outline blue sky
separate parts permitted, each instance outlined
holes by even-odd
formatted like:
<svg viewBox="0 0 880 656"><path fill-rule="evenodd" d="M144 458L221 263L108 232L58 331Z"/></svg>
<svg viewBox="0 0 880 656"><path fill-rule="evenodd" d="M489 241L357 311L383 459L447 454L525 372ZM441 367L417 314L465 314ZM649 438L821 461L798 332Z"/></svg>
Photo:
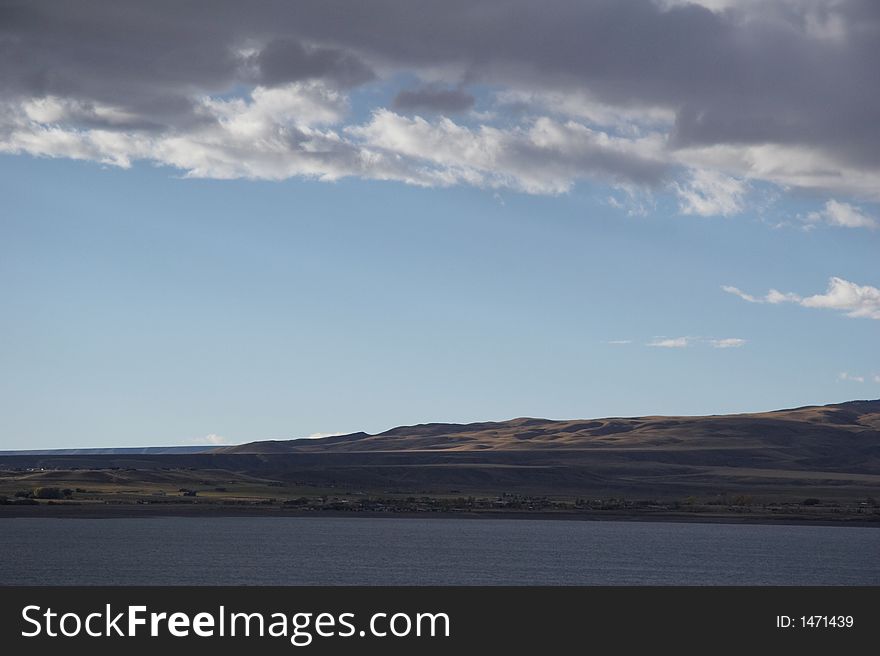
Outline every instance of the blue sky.
<svg viewBox="0 0 880 656"><path fill-rule="evenodd" d="M335 183L186 180L168 170L141 165L126 171L79 162L6 156L0 160L4 201L0 255L2 323L0 411L4 448L179 444L218 434L231 442L358 430L377 431L405 423L502 419L518 416L565 418L618 415L726 413L878 396L877 322L795 305L751 304L721 290L723 284L756 291L772 287L806 294L823 291L829 277L876 281L877 232L773 228L753 217L719 218L685 217L660 209L642 217L629 217L605 203L600 190L587 187L555 197L495 193L466 188L436 189L351 180ZM647 346L661 338L692 337L685 349ZM700 339L746 339L740 348L716 348ZM842 371L866 381L839 380Z"/></svg>
<svg viewBox="0 0 880 656"><path fill-rule="evenodd" d="M878 113L859 68L843 70L864 53L864 4L709 2L565 3L480 39L475 4L492 16L497 3L450 4L448 17L421 36L410 5L378 4L365 32L322 18L323 4L300 3L301 15L209 16L210 37L199 31L200 15L177 15L174 26L139 20L137 4L108 14L106 2L86 3L78 14L47 20L62 7L38 2L20 11L44 12L11 28L21 54L0 66L0 449L229 443L388 428L422 422L746 412L880 396L880 207L880 163L872 158ZM608 46L642 62L637 71L620 71L615 63L570 63L570 23L602 37L605 24L647 29L655 36ZM738 38L683 43L686 61L663 40L693 26ZM547 37L514 49L504 39L527 28ZM804 73L804 56L827 51L828 68ZM717 46L727 79L703 68ZM816 85L814 106L804 105L801 81ZM471 22L475 34L455 32L456 20ZM127 33L156 30L143 44ZM177 67L153 67L160 54ZM94 39L85 50L78 29ZM825 111L849 116L844 126Z"/></svg>

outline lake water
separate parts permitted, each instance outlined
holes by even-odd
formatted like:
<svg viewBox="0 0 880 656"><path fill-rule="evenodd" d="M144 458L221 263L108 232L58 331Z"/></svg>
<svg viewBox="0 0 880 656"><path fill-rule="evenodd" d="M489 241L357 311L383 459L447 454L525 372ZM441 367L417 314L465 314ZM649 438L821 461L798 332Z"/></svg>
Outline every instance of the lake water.
<svg viewBox="0 0 880 656"><path fill-rule="evenodd" d="M0 519L0 584L42 585L454 585L670 585L880 585L880 528L598 521L360 518L272 518Z"/></svg>

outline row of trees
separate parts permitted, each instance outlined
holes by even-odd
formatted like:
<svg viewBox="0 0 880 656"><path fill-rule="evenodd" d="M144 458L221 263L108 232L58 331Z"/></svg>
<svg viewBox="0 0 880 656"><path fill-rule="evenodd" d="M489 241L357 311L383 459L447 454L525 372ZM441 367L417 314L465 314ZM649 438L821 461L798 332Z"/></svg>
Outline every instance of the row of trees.
<svg viewBox="0 0 880 656"><path fill-rule="evenodd" d="M71 498L74 494L74 490L69 488L49 487L38 487L31 490L22 490L15 492L15 497L19 498L42 499L54 500Z"/></svg>

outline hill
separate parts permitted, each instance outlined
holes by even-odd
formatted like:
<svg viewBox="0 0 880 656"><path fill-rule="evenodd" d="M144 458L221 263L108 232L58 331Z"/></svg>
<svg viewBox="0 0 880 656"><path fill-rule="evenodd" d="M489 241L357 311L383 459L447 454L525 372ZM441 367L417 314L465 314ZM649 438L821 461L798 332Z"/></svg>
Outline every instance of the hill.
<svg viewBox="0 0 880 656"><path fill-rule="evenodd" d="M758 413L693 417L642 417L560 421L530 418L468 424L426 424L396 428L374 435L359 433L325 438L256 442L198 453L22 453L0 457L0 500L42 486L72 489L73 500L94 511L138 503L138 508L221 508L225 512L246 507L288 510L292 508L394 512L407 511L522 509L545 512L562 508L583 512L622 508L625 513L682 512L691 515L709 515L721 508L759 518L808 514L826 519L880 515L880 401L872 400ZM27 508L6 505L7 510L24 513Z"/></svg>
<svg viewBox="0 0 880 656"><path fill-rule="evenodd" d="M802 452L826 449L864 451L870 457L872 449L880 445L880 400L866 400L761 413L688 417L655 416L562 421L521 417L510 421L463 424L434 423L399 427L374 435L358 433L317 439L255 442L216 449L216 453L280 454L285 453L484 451L635 449L689 450L726 449L794 448Z"/></svg>

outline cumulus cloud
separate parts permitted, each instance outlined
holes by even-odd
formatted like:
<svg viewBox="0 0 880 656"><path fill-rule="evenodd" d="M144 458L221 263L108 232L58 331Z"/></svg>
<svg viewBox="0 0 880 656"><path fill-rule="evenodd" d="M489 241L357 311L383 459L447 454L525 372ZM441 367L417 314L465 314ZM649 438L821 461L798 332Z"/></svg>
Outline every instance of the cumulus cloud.
<svg viewBox="0 0 880 656"><path fill-rule="evenodd" d="M562 123L543 117L526 124L506 129L484 126L470 128L445 117L430 121L420 117L406 117L385 109L376 110L367 123L339 127L348 109L348 98L338 90L318 80L269 87L257 86L245 97L224 98L207 96L200 99L194 110L200 121L181 133L145 133L65 127L65 120L81 110L53 97L37 106L6 103L8 126L6 139L0 142L0 151L93 160L126 168L139 158L182 169L189 177L279 179L298 176L332 180L347 176L399 181L426 186L468 184L491 188L508 188L531 193L563 193L579 180L598 176L620 184L652 184L664 178L669 169L658 156L659 145L655 137L616 138L573 121ZM105 116L113 116L117 108L101 107Z"/></svg>
<svg viewBox="0 0 880 656"><path fill-rule="evenodd" d="M833 198L815 219L845 227L872 227L877 221L847 197L880 201L880 93L873 64L880 53L880 4L863 0L794 3L787 0L649 0L534 3L530 0L365 1L353 6L333 0L248 4L226 0L174 3L173 11L131 0L84 0L77 2L6 2L0 22L0 151L85 159L123 167L139 159L169 165L196 176L281 179L299 175L331 180L346 176L399 180L422 185L467 184L537 193L560 193L584 178L675 192L684 214L728 216L742 212L754 181L821 190ZM395 96L391 109L377 103L386 94L362 93L370 119L353 118L346 108L364 84L386 84ZM448 140L466 148L457 155L443 146L435 156L426 147ZM464 87L490 89L481 108ZM473 110L466 125L447 122L448 115ZM396 112L435 115L426 123Z"/></svg>
<svg viewBox="0 0 880 656"><path fill-rule="evenodd" d="M805 307L832 309L845 312L849 317L862 317L874 319L880 319L880 289L870 286L861 286L843 279L834 277L830 279L828 289L824 294L819 294L803 298L799 303Z"/></svg>
<svg viewBox="0 0 880 656"><path fill-rule="evenodd" d="M425 185L436 183L436 176L424 175L395 158L351 142L333 128L347 112L347 98L322 82L294 82L274 87L257 86L245 97L224 98L202 97L194 110L201 120L183 132L136 133L67 127L61 122L46 124L34 121L21 110L7 103L7 119L11 124L4 141L0 141L0 152L25 153L42 156L92 160L126 168L136 160L147 160L183 170L188 177L224 179L243 178L279 180L299 175L328 181L356 175L378 179L394 179ZM66 105L51 110L63 115Z"/></svg>
<svg viewBox="0 0 880 656"><path fill-rule="evenodd" d="M831 199L826 202L824 207L821 211L809 213L806 218L808 222L815 223L823 222L836 227L855 228L878 228L877 220L867 215L858 208L850 204Z"/></svg>
<svg viewBox="0 0 880 656"><path fill-rule="evenodd" d="M859 318L880 319L880 289L872 286L856 284L838 277L832 277L829 281L827 289L824 294L817 294L805 297L794 293L783 293L772 288L765 296L750 295L733 286L722 286L724 291L735 295L751 303L795 303L808 308L832 309L845 313L848 317Z"/></svg>

